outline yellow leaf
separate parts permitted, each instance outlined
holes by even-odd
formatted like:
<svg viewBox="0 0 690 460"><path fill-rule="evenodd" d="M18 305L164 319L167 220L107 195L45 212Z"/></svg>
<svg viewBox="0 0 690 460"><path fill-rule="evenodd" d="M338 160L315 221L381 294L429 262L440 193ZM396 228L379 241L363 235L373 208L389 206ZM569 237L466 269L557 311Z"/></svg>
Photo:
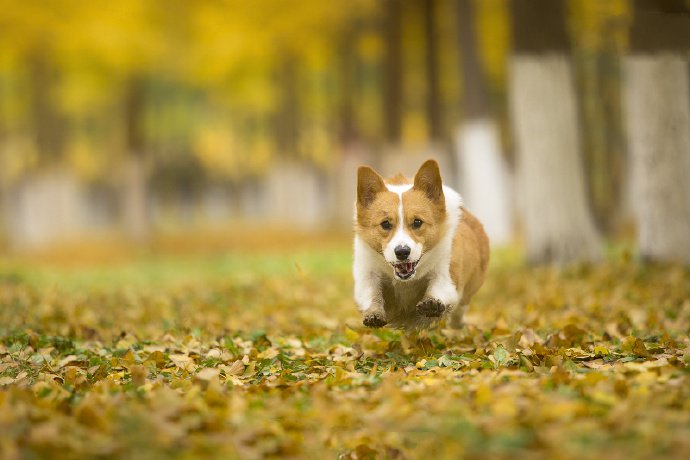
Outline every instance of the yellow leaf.
<svg viewBox="0 0 690 460"><path fill-rule="evenodd" d="M121 361L129 365L130 365L136 362L136 356L132 349L130 348L120 359L122 360Z"/></svg>
<svg viewBox="0 0 690 460"><path fill-rule="evenodd" d="M131 378L132 380L132 384L138 387L144 385L146 378L148 374L148 371L146 367L142 365L135 365L130 367Z"/></svg>
<svg viewBox="0 0 690 460"><path fill-rule="evenodd" d="M651 356L644 344L644 343L641 339L637 338L634 343L632 350L636 355L642 357L647 358Z"/></svg>
<svg viewBox="0 0 690 460"><path fill-rule="evenodd" d="M240 360L237 360L234 362L229 366L223 366L222 368L224 371L226 375L241 375L244 371L245 367L244 363Z"/></svg>
<svg viewBox="0 0 690 460"><path fill-rule="evenodd" d="M222 355L222 351L219 349L215 348L210 350L209 350L206 355L207 358L214 359L220 359Z"/></svg>
<svg viewBox="0 0 690 460"><path fill-rule="evenodd" d="M593 350L593 353L598 356L608 356L610 353L609 349L603 346L595 346Z"/></svg>
<svg viewBox="0 0 690 460"><path fill-rule="evenodd" d="M208 381L219 378L220 370L216 368L202 368L195 376L198 380Z"/></svg>
<svg viewBox="0 0 690 460"><path fill-rule="evenodd" d="M166 361L164 353L160 351L153 351L146 359L145 363L149 362L153 362L156 366L158 368L162 368L164 365Z"/></svg>
<svg viewBox="0 0 690 460"><path fill-rule="evenodd" d="M64 358L58 363L58 368L61 368L74 361L76 361L79 359L74 355L69 355Z"/></svg>
<svg viewBox="0 0 690 460"><path fill-rule="evenodd" d="M172 361L175 366L183 370L192 371L196 368L194 362L188 355L180 354L173 354L168 357Z"/></svg>
<svg viewBox="0 0 690 460"><path fill-rule="evenodd" d="M77 368L72 366L70 366L65 370L64 375L64 379L65 383L67 383L74 386L77 378Z"/></svg>

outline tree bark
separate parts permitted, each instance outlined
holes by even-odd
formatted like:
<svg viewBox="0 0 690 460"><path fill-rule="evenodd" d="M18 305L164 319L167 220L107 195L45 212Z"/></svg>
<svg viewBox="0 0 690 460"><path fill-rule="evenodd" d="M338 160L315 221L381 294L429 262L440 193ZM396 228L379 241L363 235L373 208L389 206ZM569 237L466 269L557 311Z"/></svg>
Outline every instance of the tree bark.
<svg viewBox="0 0 690 460"><path fill-rule="evenodd" d="M340 97L338 107L338 121L339 138L341 146L348 146L355 142L359 139L359 135L358 128L355 117L354 100L356 88L356 69L357 61L356 50L351 44L356 41L358 29L356 24L347 28L340 44L339 56L338 60L340 71L338 76L340 85Z"/></svg>
<svg viewBox="0 0 690 460"><path fill-rule="evenodd" d="M5 143L7 142L8 133L6 131L5 112L4 101L0 101L0 252L12 243L9 240L10 235L9 228L9 196L10 192L9 181L6 164L7 160L7 155ZM4 88L0 87L0 94L4 94Z"/></svg>
<svg viewBox="0 0 690 460"><path fill-rule="evenodd" d="M384 9L384 35L386 50L384 58L383 81L383 113L386 141L391 144L396 144L400 141L402 132L402 88L403 84L402 59L402 12L403 4L401 0L385 0Z"/></svg>
<svg viewBox="0 0 690 460"><path fill-rule="evenodd" d="M278 109L275 120L275 134L278 147L286 156L295 157L299 156L300 112L298 70L293 56L286 56L281 60L278 77L278 85L280 89L280 100Z"/></svg>
<svg viewBox="0 0 690 460"><path fill-rule="evenodd" d="M690 7L685 0L634 0L634 17L630 33L630 49L632 53L654 53L659 51L683 53L687 53L690 48Z"/></svg>
<svg viewBox="0 0 690 460"><path fill-rule="evenodd" d="M65 126L64 119L56 110L51 92L57 76L54 68L43 53L37 52L29 58L29 79L31 91L30 104L30 117L37 149L44 163L48 163L54 165L59 162L62 153L65 137Z"/></svg>
<svg viewBox="0 0 690 460"><path fill-rule="evenodd" d="M462 114L464 119L484 119L492 117L488 94L487 78L482 64L477 40L478 32L476 26L475 0L457 0L458 33L462 84Z"/></svg>
<svg viewBox="0 0 690 460"><path fill-rule="evenodd" d="M687 56L690 51L690 16L687 3L673 0L663 1L635 1L634 20L630 35L631 53L625 60L624 98L626 105L626 120L631 166L631 201L637 224L638 244L641 257L646 260L680 262L690 266L690 142L690 79Z"/></svg>
<svg viewBox="0 0 690 460"><path fill-rule="evenodd" d="M433 142L442 140L444 132L443 128L440 95L438 41L437 33L435 23L435 18L437 7L436 0L423 0L424 31L425 37L426 77L427 92L426 103L427 120L429 139Z"/></svg>
<svg viewBox="0 0 690 460"><path fill-rule="evenodd" d="M579 105L581 111L583 151L584 155L588 195L596 225L602 231L615 234L621 227L625 210L623 198L627 180L626 175L626 157L623 125L622 106L619 88L622 74L621 61L615 49L607 49L578 57L580 90Z"/></svg>
<svg viewBox="0 0 690 460"><path fill-rule="evenodd" d="M127 150L122 171L123 175L121 204L124 229L126 234L134 243L142 245L149 243L151 235L151 222L148 202L149 198L149 176L146 149L144 118L145 98L145 86L143 80L133 77L127 84L125 96L125 123L127 146Z"/></svg>
<svg viewBox="0 0 690 460"><path fill-rule="evenodd" d="M478 50L474 0L457 0L460 58L462 85L462 121L458 127L456 136L457 142L456 150L458 170L459 188L468 207L482 222L492 243L496 245L507 243L513 235L512 215L510 191L512 181L505 158L502 154L498 127L492 116L489 101L486 77Z"/></svg>
<svg viewBox="0 0 690 460"><path fill-rule="evenodd" d="M515 48L510 67L509 96L517 156L517 185L528 260L533 263L549 263L564 264L582 261L595 261L601 258L601 239L595 227L587 200L579 135L578 116L574 83L569 56L569 42L565 24L565 8L563 0L516 0L513 4L513 41Z"/></svg>
<svg viewBox="0 0 690 460"><path fill-rule="evenodd" d="M517 56L513 58L510 93L512 113L517 151L517 175L528 260L533 263L551 262L561 264L581 261L597 261L601 256L601 243L588 207L580 150L575 95L570 63L566 57L553 55L549 57Z"/></svg>

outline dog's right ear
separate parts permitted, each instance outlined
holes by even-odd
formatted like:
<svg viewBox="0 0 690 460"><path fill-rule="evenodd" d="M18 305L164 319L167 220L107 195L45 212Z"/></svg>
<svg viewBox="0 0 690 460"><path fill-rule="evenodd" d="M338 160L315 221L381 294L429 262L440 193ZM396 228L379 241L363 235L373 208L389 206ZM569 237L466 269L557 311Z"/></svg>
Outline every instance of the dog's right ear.
<svg viewBox="0 0 690 460"><path fill-rule="evenodd" d="M387 190L383 178L371 168L366 166L361 166L358 170L357 199L358 205L367 206L373 202L377 193Z"/></svg>

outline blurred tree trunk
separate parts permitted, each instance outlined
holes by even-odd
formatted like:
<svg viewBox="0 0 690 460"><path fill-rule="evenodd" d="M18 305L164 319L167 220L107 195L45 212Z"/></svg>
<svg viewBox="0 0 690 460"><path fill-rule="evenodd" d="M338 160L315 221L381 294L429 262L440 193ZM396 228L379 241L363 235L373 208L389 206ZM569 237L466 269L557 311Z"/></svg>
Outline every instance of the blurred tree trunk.
<svg viewBox="0 0 690 460"><path fill-rule="evenodd" d="M621 83L621 63L617 50L610 48L599 51L589 51L577 58L579 70L578 77L580 89L579 106L581 110L582 136L588 195L597 227L608 234L614 233L621 228L624 212L623 199L626 181L626 164L621 101L619 88Z"/></svg>
<svg viewBox="0 0 690 460"><path fill-rule="evenodd" d="M457 0L460 59L463 88L462 99L463 107L463 116L464 120L489 119L492 115L488 95L487 80L479 53L477 22L477 17L475 9L475 0Z"/></svg>
<svg viewBox="0 0 690 460"><path fill-rule="evenodd" d="M0 96L0 251L4 249L5 245L9 243L9 222L10 218L9 213L9 196L10 190L8 173L6 164L7 162L7 149L5 144L9 136L7 132L5 116L4 98ZM0 86L0 94L4 96L5 89ZM4 83L0 78L0 85Z"/></svg>
<svg viewBox="0 0 690 460"><path fill-rule="evenodd" d="M512 4L514 54L511 59L510 93L511 113L517 151L517 173L518 189L528 260L533 263L555 263L562 264L580 261L595 261L601 258L601 240L593 221L587 199L579 137L578 117L574 82L569 54L570 45L566 29L564 0L515 0Z"/></svg>
<svg viewBox="0 0 690 460"><path fill-rule="evenodd" d="M357 119L356 102L358 79L358 62L357 48L352 44L357 42L362 25L357 21L346 29L339 44L338 75L340 97L337 111L338 133L340 147L337 162L330 172L330 184L333 195L331 206L327 206L330 221L343 225L350 222L352 218L352 205L355 199L353 195L356 185L357 168L364 160L362 156L363 142L361 142L364 136Z"/></svg>
<svg viewBox="0 0 690 460"><path fill-rule="evenodd" d="M457 0L460 59L462 82L462 110L463 118L457 132L457 146L456 150L460 188L467 205L481 220L493 244L505 244L511 237L513 232L510 193L510 177L506 160L502 153L498 126L493 117L488 94L487 79L481 60L477 40L475 0Z"/></svg>
<svg viewBox="0 0 690 460"><path fill-rule="evenodd" d="M396 144L400 141L402 132L402 108L403 104L402 89L403 82L402 49L402 14L403 2L399 0L385 0L384 7L384 33L385 45L383 89L383 110L385 138L389 144Z"/></svg>
<svg viewBox="0 0 690 460"><path fill-rule="evenodd" d="M644 259L663 261L679 261L690 265L690 148L690 80L687 55L690 50L690 13L686 2L672 0L664 1L636 0L635 5L634 20L630 35L631 54L625 61L624 96L627 108L627 127L632 173L631 194L637 222L639 251Z"/></svg>
<svg viewBox="0 0 690 460"><path fill-rule="evenodd" d="M43 163L54 165L59 161L62 154L65 138L65 127L64 118L57 112L52 90L57 79L57 71L42 52L38 51L29 58L30 112L30 119L33 130L36 147Z"/></svg>
<svg viewBox="0 0 690 460"><path fill-rule="evenodd" d="M126 155L123 167L122 200L122 209L124 229L128 237L137 244L145 244L149 242L151 235L151 229L150 212L148 204L149 196L148 189L149 175L147 158L144 120L145 98L145 83L141 78L133 77L127 82L125 93L125 105L124 110L126 137Z"/></svg>
<svg viewBox="0 0 690 460"><path fill-rule="evenodd" d="M280 92L278 109L275 121L275 133L277 144L277 148L284 154L289 157L297 157L299 153L299 133L301 120L298 81L298 70L296 66L296 58L293 56L284 56L280 63L278 78L278 84Z"/></svg>
<svg viewBox="0 0 690 460"><path fill-rule="evenodd" d="M437 30L435 18L437 10L437 0L423 0L424 31L425 37L426 77L427 90L426 105L428 133L429 139L434 143L442 140L444 133L442 118L439 73L438 43Z"/></svg>
<svg viewBox="0 0 690 460"><path fill-rule="evenodd" d="M356 48L353 44L356 40L358 29L357 24L346 29L339 47L339 71L338 75L340 86L340 98L338 108L338 122L339 138L340 144L346 148L357 141L359 137L358 127L355 119L354 100L356 84L356 67L357 63Z"/></svg>

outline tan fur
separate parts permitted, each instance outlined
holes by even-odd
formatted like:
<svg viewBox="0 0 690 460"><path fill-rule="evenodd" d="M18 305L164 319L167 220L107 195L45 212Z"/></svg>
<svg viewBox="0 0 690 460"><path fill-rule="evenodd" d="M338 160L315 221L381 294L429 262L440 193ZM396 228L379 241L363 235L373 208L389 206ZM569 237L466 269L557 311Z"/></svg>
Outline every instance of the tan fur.
<svg viewBox="0 0 690 460"><path fill-rule="evenodd" d="M489 258L489 242L482 225L473 214L463 208L463 210L458 228L453 241L453 251L450 270L452 280L458 286L461 281L464 285L463 295L459 305L467 305L483 283L488 266Z"/></svg>
<svg viewBox="0 0 690 460"><path fill-rule="evenodd" d="M420 168L414 179L414 188L425 193L429 199L440 204L440 205L445 206L443 202L444 198L442 187L442 180L437 162L433 160L427 160Z"/></svg>
<svg viewBox="0 0 690 460"><path fill-rule="evenodd" d="M358 171L357 204L358 208L368 206L375 199L377 194L387 189L381 176L372 169L363 165Z"/></svg>
<svg viewBox="0 0 690 460"><path fill-rule="evenodd" d="M406 223L409 233L414 240L421 243L426 247L432 247L436 245L442 237L445 232L445 204L441 201L433 201L428 198L424 192L414 188L403 193L402 196ZM425 223L418 229L413 229L412 224L415 219L420 219Z"/></svg>
<svg viewBox="0 0 690 460"><path fill-rule="evenodd" d="M356 232L366 243L380 253L392 237L394 232L384 230L380 224L385 220L389 220L393 226L397 226L398 216L399 196L393 192L387 191L383 191L376 194L376 197L366 206L357 204Z"/></svg>
<svg viewBox="0 0 690 460"><path fill-rule="evenodd" d="M401 173L397 173L396 175L391 177L387 179L386 180L385 182L390 185L400 185L411 184L412 182L406 177L402 174Z"/></svg>

